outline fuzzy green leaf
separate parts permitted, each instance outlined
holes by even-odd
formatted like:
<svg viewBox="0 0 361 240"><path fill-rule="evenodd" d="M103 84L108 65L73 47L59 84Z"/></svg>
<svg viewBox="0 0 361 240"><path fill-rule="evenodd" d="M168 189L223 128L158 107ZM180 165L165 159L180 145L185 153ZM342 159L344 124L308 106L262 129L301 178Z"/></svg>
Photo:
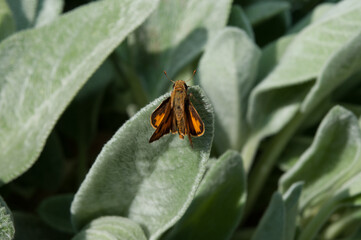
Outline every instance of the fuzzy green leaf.
<svg viewBox="0 0 361 240"><path fill-rule="evenodd" d="M280 193L276 192L273 195L270 203L257 228L252 240L262 240L266 239L271 240L284 240L283 235L284 237L285 214L285 210L283 201L282 197Z"/></svg>
<svg viewBox="0 0 361 240"><path fill-rule="evenodd" d="M231 148L239 151L247 138L248 130L246 115L249 94L255 83L255 81L260 53L258 47L252 42L244 31L233 27L227 27L218 33L208 45L200 62L199 69L200 83L209 97L214 107L216 115L215 142L218 152L222 153Z"/></svg>
<svg viewBox="0 0 361 240"><path fill-rule="evenodd" d="M12 11L15 19L16 25L17 30L22 30L28 28L37 27L45 25L51 22L57 18L61 14L65 0L7 0L8 4Z"/></svg>
<svg viewBox="0 0 361 240"><path fill-rule="evenodd" d="M246 198L246 178L242 164L242 159L237 152L229 150L220 157L210 168L202 181L196 196L192 203L185 214L175 226L165 239L173 240L178 239L218 239L220 240L229 239L239 223L243 210Z"/></svg>
<svg viewBox="0 0 361 240"><path fill-rule="evenodd" d="M282 37L271 43L267 45L262 49L262 53L259 65L259 71L258 76L257 78L261 80L262 79L268 75L274 68L279 63L287 49L287 48L294 39L295 35L288 35Z"/></svg>
<svg viewBox="0 0 361 240"><path fill-rule="evenodd" d="M110 54L112 50L152 12L158 1L142 0L106 0L92 3L64 15L54 22L46 26L27 31L23 31L8 38L0 44L0 101L0 158L0 184L8 182L21 174L32 165L38 156L55 122L77 92L105 58Z"/></svg>
<svg viewBox="0 0 361 240"><path fill-rule="evenodd" d="M327 3L319 5L308 15L295 24L290 30L287 35L283 36L275 41L265 46L262 50L262 57L261 57L259 70L258 79L262 79L268 75L275 66L279 63L287 49L287 48L294 39L296 35L295 33L299 32L304 28L313 23L317 21L328 11L335 5L333 4Z"/></svg>
<svg viewBox="0 0 361 240"><path fill-rule="evenodd" d="M161 80L162 73L165 69L171 79L184 67L196 58L204 48L208 40L212 39L215 33L226 25L231 6L231 0L225 0L212 1L204 0L173 0L175 1L162 0L158 8L145 23L134 33L134 42L129 43L136 55L136 63L135 68L136 72L140 74L140 78L144 80L143 85L145 85L151 100L169 88L169 81L165 80Z"/></svg>
<svg viewBox="0 0 361 240"><path fill-rule="evenodd" d="M291 23L290 4L284 1L256 1L249 5L245 8L245 12L248 18L251 23L256 37L255 38L259 46L263 46L265 44L278 38L287 31Z"/></svg>
<svg viewBox="0 0 361 240"><path fill-rule="evenodd" d="M252 4L245 8L245 12L249 19L250 23L254 26L261 24L263 22L265 22L271 18L288 10L289 10L290 6L289 3L281 1L260 1L253 4Z"/></svg>
<svg viewBox="0 0 361 240"><path fill-rule="evenodd" d="M257 228L252 240L292 240L294 239L298 206L298 202L301 194L302 187L302 183L294 183L289 189L283 196L277 192L273 194L271 201L268 207Z"/></svg>
<svg viewBox="0 0 361 240"><path fill-rule="evenodd" d="M357 0L349 0L340 2L323 17L303 30L294 40L287 49L280 63L265 80L254 89L251 96L248 118L256 130L264 137L277 132L292 118L299 108L301 103L306 96L315 79L321 80L324 71L329 70L338 72L335 78L329 81L338 83L354 70L354 63L350 66L344 62L347 59L358 61L359 56L358 52L348 53L352 55L345 56L339 55L345 48L358 49L350 44L356 44L356 38L361 28L361 2ZM336 69L329 69L327 63L337 58L334 62L339 64ZM335 84L330 85L334 88L326 90L329 92L334 89ZM346 65L346 70L341 69ZM318 98L317 103L323 98Z"/></svg>
<svg viewBox="0 0 361 240"><path fill-rule="evenodd" d="M288 188L291 184L297 181L305 181L303 193L300 202L301 209L312 200L326 200L331 193L352 176L361 170L361 132L359 127L357 118L349 111L341 107L334 107L327 115L322 122L317 132L312 144L293 167L283 175L280 181L280 187L283 191Z"/></svg>
<svg viewBox="0 0 361 240"><path fill-rule="evenodd" d="M312 142L312 138L310 137L300 136L294 138L290 140L279 160L279 167L285 172L289 170L299 159L306 149L310 146Z"/></svg>
<svg viewBox="0 0 361 240"><path fill-rule="evenodd" d="M7 4L6 0L0 0L0 41L4 39L8 36L13 33L15 29L15 25L13 17L10 9Z"/></svg>
<svg viewBox="0 0 361 240"><path fill-rule="evenodd" d="M284 203L285 209L285 218L284 235L284 239L287 240L293 240L296 232L296 220L298 216L298 212L299 200L300 199L303 186L303 182L298 182L294 184L293 184L283 196Z"/></svg>
<svg viewBox="0 0 361 240"><path fill-rule="evenodd" d="M322 99L329 94L335 89L343 82L348 79L351 75L357 72L361 67L361 54L354 54L361 52L361 29L350 41L343 46L337 51L331 57L327 62L323 68L321 73L316 83L307 95L303 102L301 107L301 111L305 112L315 108L315 107L320 101Z"/></svg>
<svg viewBox="0 0 361 240"><path fill-rule="evenodd" d="M151 239L156 239L182 216L192 199L203 175L208 158L213 137L213 110L199 87L193 87L188 89L193 95L194 99L193 103L205 124L205 132L203 136L193 139L194 148L191 148L188 139L180 140L177 136L167 135L152 143L147 142L154 131L150 124L149 119L152 112L169 94L164 95L142 109L120 128L110 141L104 147L78 191L72 204L71 210L74 224L78 229L97 217L111 214L127 217L141 225L147 236Z"/></svg>
<svg viewBox="0 0 361 240"><path fill-rule="evenodd" d="M7 206L5 202L1 196L0 197L0 239L3 240L9 240L13 239L15 232L14 224L13 222L13 218L11 212Z"/></svg>
<svg viewBox="0 0 361 240"><path fill-rule="evenodd" d="M228 24L229 26L233 26L238 27L246 32L250 38L250 39L254 40L254 35L252 27L243 9L238 5L233 5L231 11Z"/></svg>
<svg viewBox="0 0 361 240"><path fill-rule="evenodd" d="M317 21L322 17L331 9L336 5L333 3L321 3L316 6L312 12L303 18L292 27L288 32L288 34L298 33L299 32L309 25Z"/></svg>
<svg viewBox="0 0 361 240"><path fill-rule="evenodd" d="M40 217L43 221L53 228L63 232L73 233L74 231L71 223L70 212L70 206L73 199L73 194L65 194L61 195L50 197L42 201L37 210Z"/></svg>
<svg viewBox="0 0 361 240"><path fill-rule="evenodd" d="M146 240L144 233L139 225L129 219L121 217L115 216L108 216L106 217L102 217L94 220L75 236L72 240Z"/></svg>

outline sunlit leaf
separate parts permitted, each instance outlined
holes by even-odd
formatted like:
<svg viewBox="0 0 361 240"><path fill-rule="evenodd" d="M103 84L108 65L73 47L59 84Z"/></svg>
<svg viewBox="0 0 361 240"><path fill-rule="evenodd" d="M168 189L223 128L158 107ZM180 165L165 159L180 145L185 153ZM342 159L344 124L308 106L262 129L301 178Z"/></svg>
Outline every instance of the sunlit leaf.
<svg viewBox="0 0 361 240"><path fill-rule="evenodd" d="M0 44L0 101L0 144L0 185L9 181L20 175L33 164L42 149L46 139L59 116L77 92L105 58L110 54L112 50L152 12L158 1L142 0L126 0L120 1L112 0L91 3L62 16L52 23L46 26L27 31L23 31L8 38Z"/></svg>
<svg viewBox="0 0 361 240"><path fill-rule="evenodd" d="M250 91L254 87L260 53L259 49L249 38L245 32L236 28L228 27L219 32L206 48L205 52L200 61L199 74L200 83L209 97L214 107L216 115L215 142L218 151L223 154L228 148L240 150L247 137L249 128L246 121L246 115Z"/></svg>
<svg viewBox="0 0 361 240"><path fill-rule="evenodd" d="M199 87L193 87L188 89L192 94L194 99L193 103L206 126L204 136L193 138L194 149L190 145L187 138L182 141L176 136L170 134L152 143L147 142L154 131L149 121L152 112L169 94L164 95L142 109L120 128L108 143L104 147L77 193L71 207L73 222L78 229L98 217L106 215L114 215L126 217L138 223L143 229L147 237L154 240L175 223L181 217L192 200L205 170L206 163L208 159L213 137L213 110Z"/></svg>

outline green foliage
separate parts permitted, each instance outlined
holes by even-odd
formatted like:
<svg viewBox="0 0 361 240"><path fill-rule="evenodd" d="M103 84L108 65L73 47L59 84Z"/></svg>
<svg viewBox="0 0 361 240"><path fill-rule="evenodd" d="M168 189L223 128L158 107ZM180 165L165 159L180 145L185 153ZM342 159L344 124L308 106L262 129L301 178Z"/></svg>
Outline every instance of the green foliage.
<svg viewBox="0 0 361 240"><path fill-rule="evenodd" d="M299 198L301 194L302 187L302 183L299 182L292 185L288 191L282 196L281 194L277 192L273 194L271 201L264 215L261 220L252 240L260 240L264 239L277 240L290 240L294 239Z"/></svg>
<svg viewBox="0 0 361 240"><path fill-rule="evenodd" d="M33 0L29 1L25 0L6 0L8 4L12 11L14 17L17 30L21 30L29 28L38 27L45 25L51 22L57 18L61 14L64 3L64 0Z"/></svg>
<svg viewBox="0 0 361 240"><path fill-rule="evenodd" d="M127 217L141 225L147 236L151 239L155 239L178 220L190 203L204 173L213 137L213 109L199 88L195 87L191 92L198 101L194 104L205 124L206 131L202 138L193 140L193 150L187 141L180 141L170 136L164 137L156 142L149 144L148 140L154 130L149 123L149 117L152 112L169 94L164 95L145 107L121 127L109 142L105 145L74 198L71 209L74 224L78 228L82 227L93 219L110 213ZM141 131L141 136L136 134Z"/></svg>
<svg viewBox="0 0 361 240"><path fill-rule="evenodd" d="M215 137L214 142L218 152L222 153L229 149L241 150L243 145L247 138L248 132L248 125L246 118L248 99L251 89L254 87L260 52L258 48L249 38L244 31L235 28L227 27L218 33L209 43L200 61L199 68L200 84L205 90L211 101L216 113Z"/></svg>
<svg viewBox="0 0 361 240"><path fill-rule="evenodd" d="M0 71L3 77L0 81L1 91L0 133L1 139L7 139L0 142L0 181L5 184L20 175L30 167L39 155L47 137L59 116L76 93L99 65L124 38L141 23L156 5L155 1L125 1L122 5L115 1L103 1L82 7L63 16L53 23L41 28L20 32L2 42L0 46Z"/></svg>
<svg viewBox="0 0 361 240"><path fill-rule="evenodd" d="M0 195L0 239L72 239L76 240L95 239L173 240L177 239L252 240L360 239L361 232L361 0L328 1L324 0L221 0L217 1L201 0L0 0ZM170 95L172 81L187 80L189 98L205 124L205 134L192 138L193 148L187 137L179 139L178 134L167 134L151 144L148 140L155 130L149 122L151 113ZM170 80L163 75L165 69ZM197 74L191 79L194 69Z"/></svg>
<svg viewBox="0 0 361 240"><path fill-rule="evenodd" d="M144 233L141 228L138 224L126 218L114 216L107 216L105 217L98 218L94 220L89 224L72 239L75 240L90 240L107 239L142 240L146 240Z"/></svg>
<svg viewBox="0 0 361 240"><path fill-rule="evenodd" d="M8 207L1 196L0 197L0 239L7 240L9 240L13 239L15 231L14 226L12 214Z"/></svg>
<svg viewBox="0 0 361 240"><path fill-rule="evenodd" d="M165 238L166 239L229 239L235 229L241 218L246 198L246 177L243 169L241 156L236 152L229 150L213 163L207 172L202 182L192 203L184 215ZM218 208L221 204L225 207ZM218 221L223 218L222 222Z"/></svg>

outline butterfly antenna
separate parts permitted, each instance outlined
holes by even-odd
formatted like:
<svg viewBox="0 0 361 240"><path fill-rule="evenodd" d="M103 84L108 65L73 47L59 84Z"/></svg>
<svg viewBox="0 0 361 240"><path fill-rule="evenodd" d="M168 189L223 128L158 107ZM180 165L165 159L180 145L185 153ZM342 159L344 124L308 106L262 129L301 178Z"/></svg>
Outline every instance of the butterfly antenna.
<svg viewBox="0 0 361 240"><path fill-rule="evenodd" d="M184 82L187 82L191 80L192 80L196 73L196 70L194 70L192 75L193 76Z"/></svg>
<svg viewBox="0 0 361 240"><path fill-rule="evenodd" d="M174 81L169 78L168 77L166 71L164 71L164 73L168 80L169 80L174 83L176 83Z"/></svg>

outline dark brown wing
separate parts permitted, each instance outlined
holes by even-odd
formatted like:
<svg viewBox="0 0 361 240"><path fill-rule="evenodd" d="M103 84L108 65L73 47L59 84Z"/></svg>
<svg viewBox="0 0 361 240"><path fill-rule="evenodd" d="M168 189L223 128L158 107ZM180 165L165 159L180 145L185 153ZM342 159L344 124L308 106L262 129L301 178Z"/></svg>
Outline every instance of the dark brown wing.
<svg viewBox="0 0 361 240"><path fill-rule="evenodd" d="M172 112L173 112L169 104L169 108L167 108L161 122L160 123L151 137L149 141L150 143L157 140L163 136L171 132L173 119L173 115Z"/></svg>
<svg viewBox="0 0 361 240"><path fill-rule="evenodd" d="M154 111L151 115L150 120L151 124L153 128L157 129L158 127L161 123L165 115L167 110L170 109L170 97L169 97L163 101Z"/></svg>
<svg viewBox="0 0 361 240"><path fill-rule="evenodd" d="M190 135L198 137L203 135L205 131L204 123L203 122L198 113L194 107L190 100L188 100L188 106L186 109L186 113L188 120L189 129L189 133Z"/></svg>

